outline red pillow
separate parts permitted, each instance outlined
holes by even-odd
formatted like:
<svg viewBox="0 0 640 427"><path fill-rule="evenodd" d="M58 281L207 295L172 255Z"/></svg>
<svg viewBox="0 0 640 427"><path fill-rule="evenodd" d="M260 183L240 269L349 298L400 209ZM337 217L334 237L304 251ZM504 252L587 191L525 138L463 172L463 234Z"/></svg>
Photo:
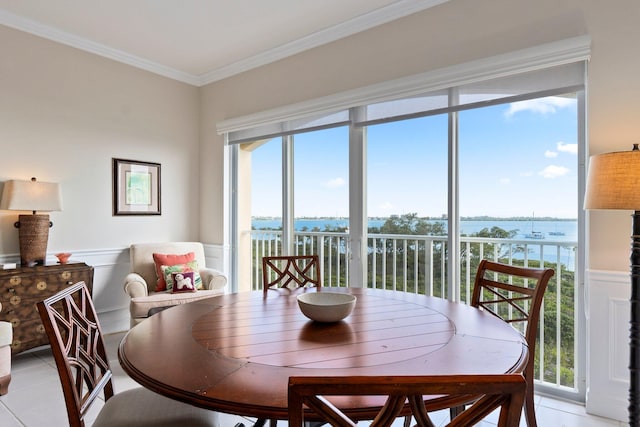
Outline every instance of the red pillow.
<svg viewBox="0 0 640 427"><path fill-rule="evenodd" d="M163 266L171 266L179 264L185 264L194 261L196 253L192 252L180 255L172 254L164 254L152 253L153 256L157 278L157 282L156 291L158 292L165 291L167 286L161 267Z"/></svg>

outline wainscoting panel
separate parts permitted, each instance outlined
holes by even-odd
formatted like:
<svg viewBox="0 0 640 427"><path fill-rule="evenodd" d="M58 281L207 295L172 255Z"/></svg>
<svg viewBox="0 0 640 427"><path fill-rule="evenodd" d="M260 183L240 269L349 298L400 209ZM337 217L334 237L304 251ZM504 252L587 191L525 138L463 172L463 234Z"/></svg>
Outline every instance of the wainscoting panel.
<svg viewBox="0 0 640 427"><path fill-rule="evenodd" d="M129 247L126 248L104 249L77 251L72 251L71 261L78 261L94 267L93 299L101 324L104 333L111 333L129 330L129 298L125 293L123 287L125 277L130 271ZM224 272L224 265L225 253L222 245L211 245L205 244L205 255L207 266ZM0 263L19 262L19 254L0 255ZM53 264L58 261L52 254L48 254L47 262Z"/></svg>
<svg viewBox="0 0 640 427"><path fill-rule="evenodd" d="M629 377L628 369L629 363L629 316L630 278L629 273L589 270L586 275L587 283L587 339L588 343L586 410L589 413L623 421L627 420Z"/></svg>

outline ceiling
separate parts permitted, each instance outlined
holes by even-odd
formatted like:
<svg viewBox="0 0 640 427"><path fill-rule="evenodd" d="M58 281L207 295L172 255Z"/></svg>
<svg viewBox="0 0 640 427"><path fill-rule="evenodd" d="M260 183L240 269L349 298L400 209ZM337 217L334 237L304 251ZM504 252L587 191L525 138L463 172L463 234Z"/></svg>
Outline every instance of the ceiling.
<svg viewBox="0 0 640 427"><path fill-rule="evenodd" d="M0 24L65 44L197 86L207 84L251 69L426 9L449 0L45 0L0 0Z"/></svg>

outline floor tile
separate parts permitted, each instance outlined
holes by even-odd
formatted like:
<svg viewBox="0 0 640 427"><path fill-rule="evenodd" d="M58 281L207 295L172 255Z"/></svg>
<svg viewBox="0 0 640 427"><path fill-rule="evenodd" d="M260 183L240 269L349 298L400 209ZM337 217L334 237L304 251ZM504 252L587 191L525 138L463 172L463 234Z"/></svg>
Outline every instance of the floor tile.
<svg viewBox="0 0 640 427"><path fill-rule="evenodd" d="M18 427L22 426L18 419L10 412L8 408L3 405L0 400L0 425L4 427Z"/></svg>

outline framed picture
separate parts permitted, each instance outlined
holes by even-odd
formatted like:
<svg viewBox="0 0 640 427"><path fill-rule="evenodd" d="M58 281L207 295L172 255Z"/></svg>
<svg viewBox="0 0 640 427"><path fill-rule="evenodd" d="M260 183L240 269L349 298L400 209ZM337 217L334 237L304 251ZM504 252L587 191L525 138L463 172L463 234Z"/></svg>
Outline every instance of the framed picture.
<svg viewBox="0 0 640 427"><path fill-rule="evenodd" d="M113 158L113 215L161 215L160 164L141 161L119 159Z"/></svg>

